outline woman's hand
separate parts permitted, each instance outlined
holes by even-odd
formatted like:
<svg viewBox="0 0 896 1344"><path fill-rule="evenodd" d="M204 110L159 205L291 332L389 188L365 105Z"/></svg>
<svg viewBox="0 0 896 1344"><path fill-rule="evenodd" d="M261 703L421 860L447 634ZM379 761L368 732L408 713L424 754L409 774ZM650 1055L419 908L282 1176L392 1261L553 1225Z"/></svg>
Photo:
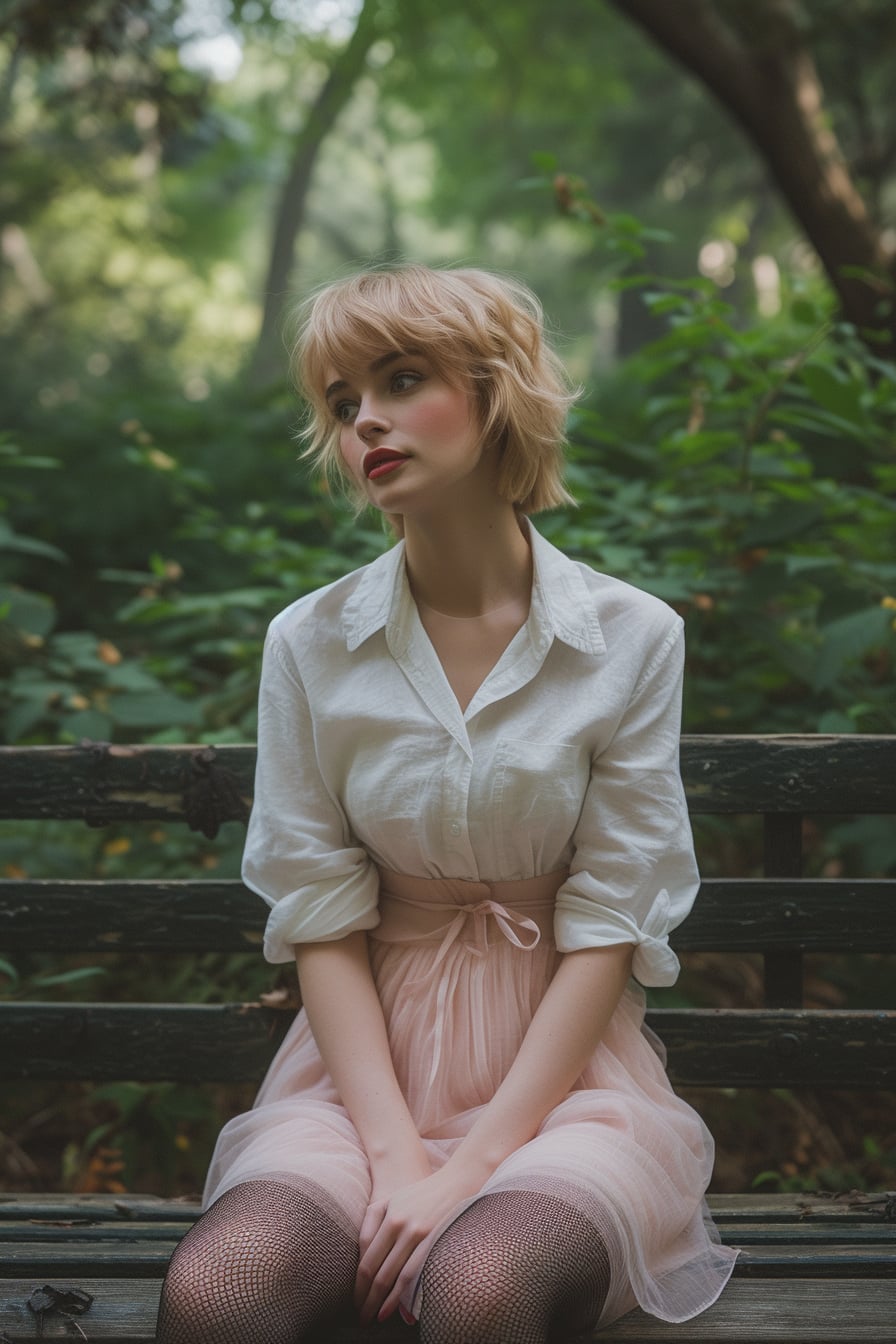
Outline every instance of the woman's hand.
<svg viewBox="0 0 896 1344"><path fill-rule="evenodd" d="M478 1184L464 1178L449 1163L438 1171L410 1184L399 1187L385 1198L378 1198L376 1189L362 1226L360 1238L361 1256L356 1282L355 1301L362 1324L366 1326L375 1318L383 1321L397 1309L400 1298L416 1279L422 1267L419 1249L422 1243L459 1202L477 1193Z"/></svg>

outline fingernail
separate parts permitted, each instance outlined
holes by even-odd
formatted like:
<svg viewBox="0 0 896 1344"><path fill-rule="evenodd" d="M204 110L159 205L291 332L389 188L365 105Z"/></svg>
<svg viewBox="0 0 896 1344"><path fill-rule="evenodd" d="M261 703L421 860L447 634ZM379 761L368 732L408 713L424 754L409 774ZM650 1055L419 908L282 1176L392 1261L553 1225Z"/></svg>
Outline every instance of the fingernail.
<svg viewBox="0 0 896 1344"><path fill-rule="evenodd" d="M398 1310L401 1317L405 1324L412 1326L416 1325L417 1322L415 1317L408 1312L406 1310L403 1306L399 1305Z"/></svg>

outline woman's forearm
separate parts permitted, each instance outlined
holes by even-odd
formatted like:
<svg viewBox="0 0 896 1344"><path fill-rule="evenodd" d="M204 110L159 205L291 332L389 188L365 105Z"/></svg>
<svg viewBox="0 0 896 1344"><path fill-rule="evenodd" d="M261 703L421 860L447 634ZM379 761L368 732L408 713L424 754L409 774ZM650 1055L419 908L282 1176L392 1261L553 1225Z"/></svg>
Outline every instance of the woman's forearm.
<svg viewBox="0 0 896 1344"><path fill-rule="evenodd" d="M634 948L630 943L585 949L565 955L534 1016L513 1063L492 1100L484 1108L450 1160L466 1179L485 1181L502 1161L534 1136L546 1115L569 1093L599 1043L629 979Z"/></svg>
<svg viewBox="0 0 896 1344"><path fill-rule="evenodd" d="M318 1049L364 1146L376 1179L378 1172L411 1168L410 1177L423 1175L422 1144L395 1075L382 1009L370 968L366 934L362 930L335 941L295 945L295 956L304 1005Z"/></svg>

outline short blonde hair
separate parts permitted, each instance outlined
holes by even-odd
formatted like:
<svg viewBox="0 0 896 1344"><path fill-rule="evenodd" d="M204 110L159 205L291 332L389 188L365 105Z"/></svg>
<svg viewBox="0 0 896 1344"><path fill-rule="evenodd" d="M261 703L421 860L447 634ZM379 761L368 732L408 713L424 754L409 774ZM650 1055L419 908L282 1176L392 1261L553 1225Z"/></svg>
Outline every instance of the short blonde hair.
<svg viewBox="0 0 896 1344"><path fill-rule="evenodd" d="M306 303L293 353L293 370L309 407L304 454L362 505L365 501L345 471L339 448L339 426L323 394L329 371L355 368L390 350L424 354L447 382L468 388L475 398L485 444L498 446L501 456L498 485L501 495L527 514L573 501L562 483L565 415L574 398L562 363L545 342L543 311L533 292L517 281L469 268L436 270L418 263L368 270L322 288Z"/></svg>

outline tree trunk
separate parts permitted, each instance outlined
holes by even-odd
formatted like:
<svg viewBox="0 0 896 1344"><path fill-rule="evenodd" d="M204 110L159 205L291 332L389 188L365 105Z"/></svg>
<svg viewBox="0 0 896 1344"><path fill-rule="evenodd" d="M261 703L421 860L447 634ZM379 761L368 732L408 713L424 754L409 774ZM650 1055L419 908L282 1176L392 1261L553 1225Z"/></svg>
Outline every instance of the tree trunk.
<svg viewBox="0 0 896 1344"><path fill-rule="evenodd" d="M334 62L296 142L288 175L282 189L276 214L272 243L263 295L263 316L258 338L249 367L249 382L254 388L263 386L281 376L284 366L282 324L298 236L304 222L307 196L317 156L325 139L350 97L356 83L363 71L367 54L376 37L377 0L365 0L354 34Z"/></svg>
<svg viewBox="0 0 896 1344"><path fill-rule="evenodd" d="M609 0L621 14L643 27L652 39L704 83L741 126L766 163L791 210L815 248L841 304L843 315L864 333L884 331L883 339L870 339L876 352L896 355L896 328L892 308L883 307L896 293L896 256L888 250L858 191L834 133L826 119L819 76L789 0L755 0L739 19L737 29L723 22L714 3L701 0Z"/></svg>

